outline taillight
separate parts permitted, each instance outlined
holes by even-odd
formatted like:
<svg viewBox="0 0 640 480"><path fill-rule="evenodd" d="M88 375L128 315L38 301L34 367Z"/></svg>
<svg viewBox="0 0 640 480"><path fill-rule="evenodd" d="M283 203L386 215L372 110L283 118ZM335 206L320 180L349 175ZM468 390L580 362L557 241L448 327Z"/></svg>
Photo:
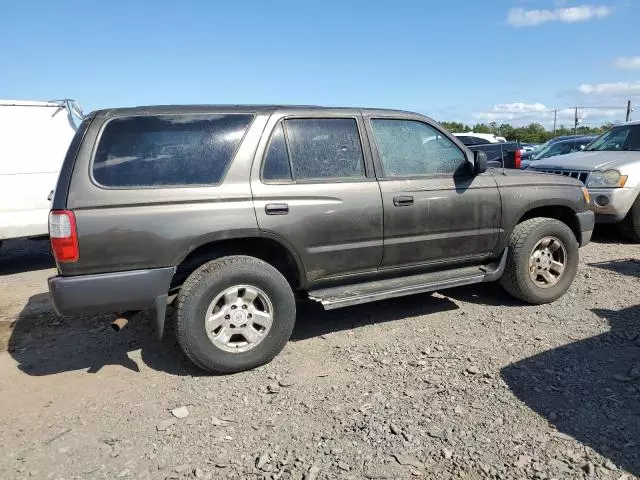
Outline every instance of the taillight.
<svg viewBox="0 0 640 480"><path fill-rule="evenodd" d="M519 149L518 148L515 152L515 169L520 169L521 167L521 160L522 162L521 154L521 150Z"/></svg>
<svg viewBox="0 0 640 480"><path fill-rule="evenodd" d="M72 211L64 210L52 210L49 216L49 231L52 249L56 261L60 263L76 262L79 258L79 254L77 230L75 216Z"/></svg>

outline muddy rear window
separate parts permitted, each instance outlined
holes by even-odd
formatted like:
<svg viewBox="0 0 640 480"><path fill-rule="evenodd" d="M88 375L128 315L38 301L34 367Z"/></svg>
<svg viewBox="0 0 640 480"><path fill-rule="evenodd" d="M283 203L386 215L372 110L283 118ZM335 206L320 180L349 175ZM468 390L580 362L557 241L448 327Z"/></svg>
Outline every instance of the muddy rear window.
<svg viewBox="0 0 640 480"><path fill-rule="evenodd" d="M117 188L154 187L199 185L214 185L221 182L253 117L246 114L222 114L218 115L168 115L125 117L113 119L106 126L101 136L93 163L93 178L101 186Z"/></svg>

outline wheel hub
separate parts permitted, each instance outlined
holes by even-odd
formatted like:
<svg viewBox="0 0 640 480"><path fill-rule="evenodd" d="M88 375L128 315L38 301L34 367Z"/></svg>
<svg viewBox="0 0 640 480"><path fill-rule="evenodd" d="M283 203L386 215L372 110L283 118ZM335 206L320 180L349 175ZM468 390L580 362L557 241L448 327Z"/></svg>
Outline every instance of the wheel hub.
<svg viewBox="0 0 640 480"><path fill-rule="evenodd" d="M529 262L529 272L531 280L539 287L546 288L556 285L563 275L567 259L567 254L565 246L557 237L545 237L538 241L531 252Z"/></svg>
<svg viewBox="0 0 640 480"><path fill-rule="evenodd" d="M236 311L231 317L232 320L234 324L238 325L242 325L246 322L247 318L246 314L243 311L239 310L241 311Z"/></svg>
<svg viewBox="0 0 640 480"><path fill-rule="evenodd" d="M205 315L204 323L206 332L209 339L217 348L230 353L241 353L252 349L262 342L269 332L273 321L273 305L266 293L255 287L247 285L241 285L228 288L216 296L209 306Z"/></svg>

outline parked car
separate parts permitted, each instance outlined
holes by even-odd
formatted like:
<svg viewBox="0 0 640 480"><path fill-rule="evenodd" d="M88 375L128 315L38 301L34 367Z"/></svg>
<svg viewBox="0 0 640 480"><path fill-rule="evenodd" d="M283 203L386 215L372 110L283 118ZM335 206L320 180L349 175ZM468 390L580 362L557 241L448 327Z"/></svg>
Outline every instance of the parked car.
<svg viewBox="0 0 640 480"><path fill-rule="evenodd" d="M488 166L494 168L503 168L517 169L521 168L521 163L522 153L520 144L516 142L492 143L488 144L467 146L467 148L473 152L482 151L486 154L487 158Z"/></svg>
<svg viewBox="0 0 640 480"><path fill-rule="evenodd" d="M542 150L558 142L575 138L580 138L586 135L566 135L562 136L559 136L549 140L543 144L538 146L533 151L523 152L522 156L522 160L530 160L533 155Z"/></svg>
<svg viewBox="0 0 640 480"><path fill-rule="evenodd" d="M557 141L534 153L530 158L521 160L521 168L526 168L536 161L560 155L565 155L570 153L582 151L590 143L598 137L594 136L585 136Z"/></svg>
<svg viewBox="0 0 640 480"><path fill-rule="evenodd" d="M59 273L48 281L55 308L62 316L122 312L117 327L135 311L150 310L159 336L163 336L167 299L175 304L175 333L185 354L204 370L227 373L244 370L266 363L282 349L291 334L296 318L296 296L306 296L330 309L462 285L499 280L508 293L533 305L551 302L563 295L572 283L578 267L578 247L589 242L594 220L580 182L569 177L546 176L519 170L487 171L484 152L472 152L434 121L419 114L390 110L263 106L166 106L102 110L86 117L68 150L55 192L50 220L50 238Z"/></svg>
<svg viewBox="0 0 640 480"><path fill-rule="evenodd" d="M464 145L468 146L490 144L495 143L506 142L506 138L492 134L487 134L471 132L467 132L465 133L453 133Z"/></svg>
<svg viewBox="0 0 640 480"><path fill-rule="evenodd" d="M540 145L534 144L525 143L521 143L520 145L521 147L521 151L523 154L529 152L533 152L540 149Z"/></svg>
<svg viewBox="0 0 640 480"><path fill-rule="evenodd" d="M595 212L597 224L619 224L623 234L632 241L640 242L640 122L636 121L613 127L589 144L584 151L558 157L537 161L528 170L552 173L573 177L585 183L590 193L590 207Z"/></svg>
<svg viewBox="0 0 640 480"><path fill-rule="evenodd" d="M506 142L505 137L499 137L493 134L482 134L471 132L465 133L453 133L463 144L472 151L482 151L486 154L489 167L520 168L522 150L521 145L517 142Z"/></svg>
<svg viewBox="0 0 640 480"><path fill-rule="evenodd" d="M50 207L49 195L54 186L67 149L76 129L74 116L80 111L70 102L45 102L0 100L0 192L0 243L4 240L25 237L45 236L48 232L48 215Z"/></svg>

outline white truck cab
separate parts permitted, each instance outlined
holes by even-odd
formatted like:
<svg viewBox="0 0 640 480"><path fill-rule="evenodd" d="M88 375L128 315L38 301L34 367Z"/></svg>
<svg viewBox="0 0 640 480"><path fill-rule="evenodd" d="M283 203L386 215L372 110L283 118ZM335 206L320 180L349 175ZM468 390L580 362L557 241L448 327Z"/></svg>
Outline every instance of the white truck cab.
<svg viewBox="0 0 640 480"><path fill-rule="evenodd" d="M48 234L49 195L56 185L57 178L67 150L76 129L76 123L82 115L78 106L73 102L68 100L48 102L28 101L0 100L0 184L0 241L8 239L43 236Z"/></svg>

